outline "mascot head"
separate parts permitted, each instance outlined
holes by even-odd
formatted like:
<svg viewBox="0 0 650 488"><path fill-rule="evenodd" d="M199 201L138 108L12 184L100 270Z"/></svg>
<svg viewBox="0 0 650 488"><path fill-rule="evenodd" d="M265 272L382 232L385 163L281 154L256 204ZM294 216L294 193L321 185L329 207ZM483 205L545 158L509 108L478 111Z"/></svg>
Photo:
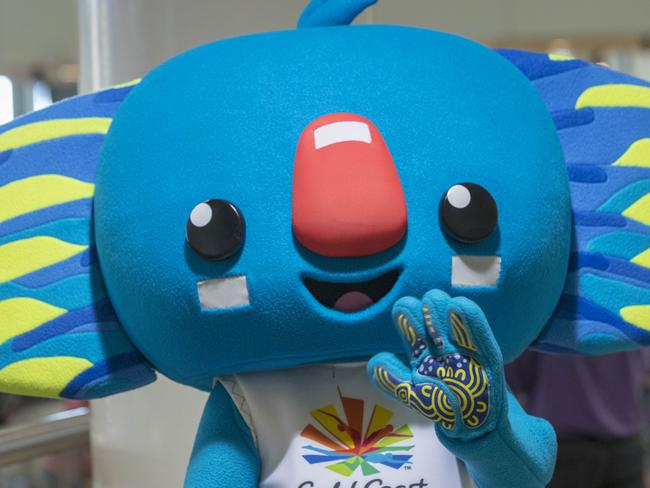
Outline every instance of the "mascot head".
<svg viewBox="0 0 650 488"><path fill-rule="evenodd" d="M369 3L332 0L310 3L296 30L234 38L199 47L164 63L138 82L69 100L4 126L0 138L0 388L17 392L80 398L102 396L145 384L154 377L149 365L179 382L207 389L220 374L365 359L380 351L402 351L390 320L394 300L436 288L472 299L483 308L506 360L511 360L531 345L556 352L607 352L648 344L648 140L650 88L644 82L581 61L513 51L496 52L466 39L434 31L391 26L345 26Z"/></svg>

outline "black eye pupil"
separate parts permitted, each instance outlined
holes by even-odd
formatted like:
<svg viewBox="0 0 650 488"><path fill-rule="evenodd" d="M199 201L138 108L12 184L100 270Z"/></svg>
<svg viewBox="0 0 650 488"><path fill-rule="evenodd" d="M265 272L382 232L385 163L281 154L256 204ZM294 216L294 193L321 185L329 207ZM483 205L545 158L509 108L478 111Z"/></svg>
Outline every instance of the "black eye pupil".
<svg viewBox="0 0 650 488"><path fill-rule="evenodd" d="M186 226L186 233L187 241L193 250L205 259L214 260L223 260L233 255L240 249L244 239L245 225L243 217L239 209L233 204L225 200L209 200L195 206L191 213Z"/></svg>
<svg viewBox="0 0 650 488"><path fill-rule="evenodd" d="M461 183L451 187L444 196L440 204L439 211L441 224L446 233L458 241L465 243L477 243L489 237L496 227L498 220L498 213L496 204L492 196L485 188L473 183Z"/></svg>

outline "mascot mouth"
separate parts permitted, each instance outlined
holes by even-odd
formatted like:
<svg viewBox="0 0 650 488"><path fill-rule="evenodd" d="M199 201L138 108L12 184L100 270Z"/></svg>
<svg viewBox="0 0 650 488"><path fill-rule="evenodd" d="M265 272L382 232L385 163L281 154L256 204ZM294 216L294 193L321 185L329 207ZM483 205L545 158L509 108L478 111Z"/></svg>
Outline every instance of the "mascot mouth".
<svg viewBox="0 0 650 488"><path fill-rule="evenodd" d="M328 308L342 312L351 313L365 310L382 299L393 287L399 276L399 270L392 270L370 280L355 282L333 282L323 281L312 278L305 278L304 283L307 289L318 302Z"/></svg>

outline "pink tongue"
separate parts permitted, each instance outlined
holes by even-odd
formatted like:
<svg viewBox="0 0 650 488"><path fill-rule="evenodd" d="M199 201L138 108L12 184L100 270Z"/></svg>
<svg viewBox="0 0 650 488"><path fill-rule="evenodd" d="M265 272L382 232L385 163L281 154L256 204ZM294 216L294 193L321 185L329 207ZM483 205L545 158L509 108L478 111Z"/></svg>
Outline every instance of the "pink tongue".
<svg viewBox="0 0 650 488"><path fill-rule="evenodd" d="M374 303L370 297L364 293L356 291L352 291L346 293L339 298L334 305L333 309L344 312L352 312L364 309L368 307Z"/></svg>

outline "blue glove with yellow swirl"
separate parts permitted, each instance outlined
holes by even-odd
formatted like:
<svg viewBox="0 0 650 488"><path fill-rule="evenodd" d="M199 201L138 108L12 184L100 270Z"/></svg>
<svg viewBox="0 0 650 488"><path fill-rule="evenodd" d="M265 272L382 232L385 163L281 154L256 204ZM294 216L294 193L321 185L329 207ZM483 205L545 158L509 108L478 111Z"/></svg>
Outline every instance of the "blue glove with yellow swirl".
<svg viewBox="0 0 650 488"><path fill-rule="evenodd" d="M373 357L368 366L368 372L374 384L380 389L433 421L441 443L455 455L466 463L471 475L480 488L543 487L550 481L556 454L555 435L551 426L545 421L526 414L506 386L501 351L482 310L473 302L463 297L452 298L441 290L431 290L420 300L410 297L401 298L394 306L393 316L396 327L407 349L408 362L403 357L390 353L381 353Z"/></svg>

